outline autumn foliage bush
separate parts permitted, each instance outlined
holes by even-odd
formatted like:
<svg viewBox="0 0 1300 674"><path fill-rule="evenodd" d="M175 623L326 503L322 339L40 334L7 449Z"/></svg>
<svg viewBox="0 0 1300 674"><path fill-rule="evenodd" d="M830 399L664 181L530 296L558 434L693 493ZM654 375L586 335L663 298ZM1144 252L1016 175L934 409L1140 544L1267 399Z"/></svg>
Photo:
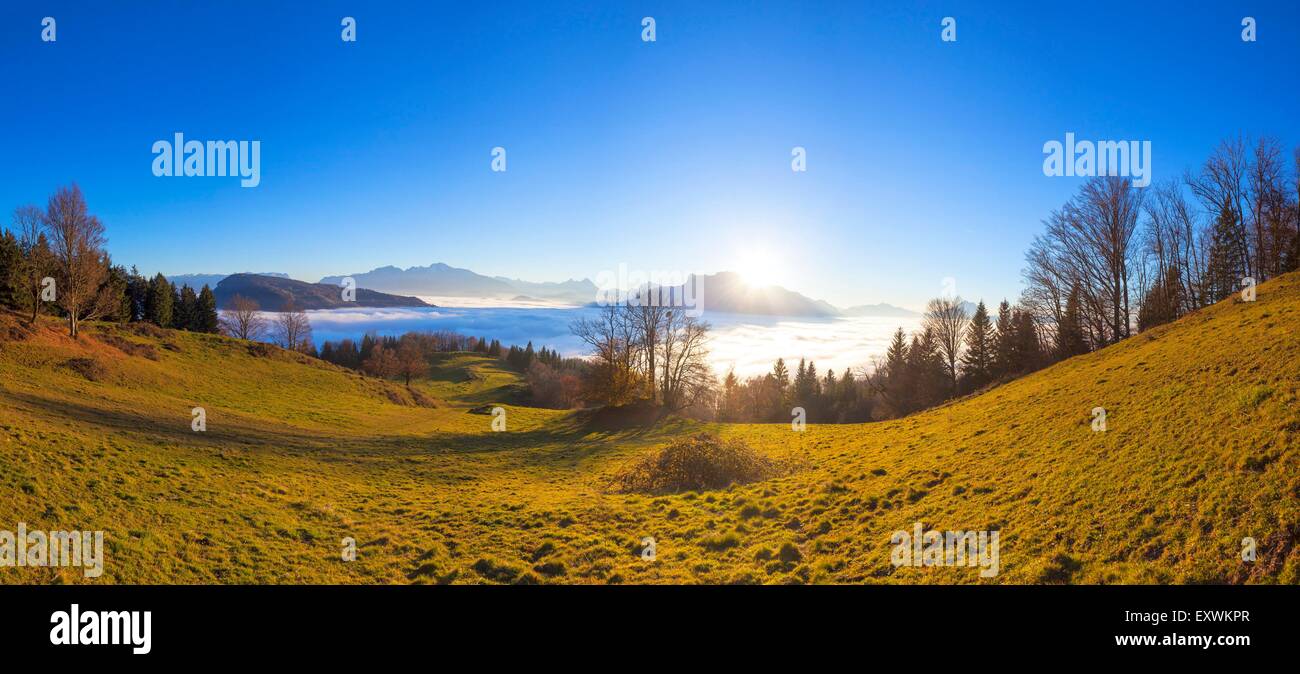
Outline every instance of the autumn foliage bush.
<svg viewBox="0 0 1300 674"><path fill-rule="evenodd" d="M722 440L715 434L702 433L689 437L680 439L634 463L614 479L614 490L622 492L666 493L724 488L732 484L743 484L763 480L786 472L787 465L756 452L741 440Z"/></svg>

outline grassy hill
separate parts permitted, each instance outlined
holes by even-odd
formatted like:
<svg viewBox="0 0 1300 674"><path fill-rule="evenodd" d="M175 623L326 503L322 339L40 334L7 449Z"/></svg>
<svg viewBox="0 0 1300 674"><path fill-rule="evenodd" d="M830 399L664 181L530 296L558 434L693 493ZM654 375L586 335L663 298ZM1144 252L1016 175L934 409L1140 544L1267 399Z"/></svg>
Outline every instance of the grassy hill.
<svg viewBox="0 0 1300 674"><path fill-rule="evenodd" d="M69 340L52 321L27 329L15 316L0 316L0 529L104 529L106 544L104 583L402 583L415 582L710 583L1031 583L1300 582L1300 276L1292 274L1260 286L1257 303L1230 300L1179 321L984 393L906 419L867 425L814 425L797 434L787 425L730 425L671 420L652 427L620 428L591 414L516 406L519 379L496 362L471 354L449 354L410 391L295 354L222 337L121 326L95 326L79 341ZM626 466L678 437L708 430L801 466L790 475L726 489L661 496L615 493L610 484ZM937 530L1001 530L1001 574L985 580L972 568L894 568L890 535L918 521ZM0 582L86 582L79 570L0 569ZM501 403L507 411L507 431L495 432L480 406ZM1258 541L1258 561L1241 562L1241 539ZM1091 430L1093 407L1107 409L1107 431ZM357 560L341 561L342 538L358 541ZM193 407L206 410L207 431L190 430ZM642 538L656 538L656 560L641 560Z"/></svg>

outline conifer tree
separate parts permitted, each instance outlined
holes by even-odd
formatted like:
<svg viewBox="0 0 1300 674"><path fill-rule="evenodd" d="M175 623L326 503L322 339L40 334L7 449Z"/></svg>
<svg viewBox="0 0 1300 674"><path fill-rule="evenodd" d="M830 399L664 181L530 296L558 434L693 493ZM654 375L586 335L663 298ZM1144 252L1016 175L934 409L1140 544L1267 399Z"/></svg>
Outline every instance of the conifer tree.
<svg viewBox="0 0 1300 674"><path fill-rule="evenodd" d="M994 329L984 302L980 300L964 336L965 350L961 360L962 365L961 370L964 389L968 391L978 390L992 381L996 340Z"/></svg>
<svg viewBox="0 0 1300 674"><path fill-rule="evenodd" d="M1015 329L1012 312L1008 302L1004 299L999 306L999 313L997 318L992 378L997 379L1016 372L1015 365Z"/></svg>
<svg viewBox="0 0 1300 674"><path fill-rule="evenodd" d="M171 284L160 272L150 282L146 302L146 313L147 319L160 327L171 327L173 320L173 308L175 297Z"/></svg>
<svg viewBox="0 0 1300 674"><path fill-rule="evenodd" d="M908 356L906 370L912 395L908 407L908 412L927 408L942 401L947 386L944 368L933 331L927 329L914 336L911 344L908 348Z"/></svg>
<svg viewBox="0 0 1300 674"><path fill-rule="evenodd" d="M136 267L132 266L128 279L127 293L131 311L130 321L148 320L146 308L150 282L141 275Z"/></svg>
<svg viewBox="0 0 1300 674"><path fill-rule="evenodd" d="M784 362L783 358L778 358L773 369L772 375L779 390L784 398L785 393L789 386L790 380L788 369Z"/></svg>
<svg viewBox="0 0 1300 674"><path fill-rule="evenodd" d="M1230 208L1225 208L1216 221L1212 230L1207 265L1203 282L1204 288L1203 292L1210 302L1218 302L1232 295L1239 287L1245 265L1238 240L1238 233L1234 211Z"/></svg>
<svg viewBox="0 0 1300 674"><path fill-rule="evenodd" d="M1036 325L1031 313L1018 308L1013 311L1013 355L1012 360L1014 373L1021 374L1036 370L1042 366L1042 351Z"/></svg>
<svg viewBox="0 0 1300 674"><path fill-rule="evenodd" d="M23 257L17 238L10 231L4 231L0 238L0 306L18 310L21 297Z"/></svg>
<svg viewBox="0 0 1300 674"><path fill-rule="evenodd" d="M199 294L197 300L197 305L194 326L194 331L214 334L219 332L220 328L219 317L215 295L209 286L205 284Z"/></svg>
<svg viewBox="0 0 1300 674"><path fill-rule="evenodd" d="M188 285L184 285L177 291L176 302L173 311L173 328L193 331L196 323L197 307L197 297L193 289Z"/></svg>
<svg viewBox="0 0 1300 674"><path fill-rule="evenodd" d="M907 414L912 396L912 383L909 378L907 369L908 353L908 346L903 328L899 327L895 332L888 348L878 376L880 392L894 415L901 416Z"/></svg>
<svg viewBox="0 0 1300 674"><path fill-rule="evenodd" d="M1064 359L1087 353L1090 349L1084 333L1082 319L1080 291L1077 284L1073 284L1067 298L1066 307L1058 326L1056 351L1058 358Z"/></svg>

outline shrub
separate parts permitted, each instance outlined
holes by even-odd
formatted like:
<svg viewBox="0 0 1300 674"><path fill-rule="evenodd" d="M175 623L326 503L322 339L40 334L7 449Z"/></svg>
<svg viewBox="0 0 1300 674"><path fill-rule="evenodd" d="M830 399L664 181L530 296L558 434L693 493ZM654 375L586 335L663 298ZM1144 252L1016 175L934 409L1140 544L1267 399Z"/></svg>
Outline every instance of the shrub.
<svg viewBox="0 0 1300 674"><path fill-rule="evenodd" d="M75 358L68 360L64 365L91 381L100 381L107 373L105 367L99 362L92 358Z"/></svg>
<svg viewBox="0 0 1300 674"><path fill-rule="evenodd" d="M486 579L502 583L510 583L520 576L520 572L518 568L491 558L484 557L476 561L472 568L481 576Z"/></svg>
<svg viewBox="0 0 1300 674"><path fill-rule="evenodd" d="M712 434L701 434L675 441L664 448L632 464L614 479L614 490L621 492L672 493L695 490L720 489L733 484L741 484L763 480L786 472L786 466L758 453L739 440L724 441Z"/></svg>
<svg viewBox="0 0 1300 674"><path fill-rule="evenodd" d="M701 541L701 545L709 550L720 552L739 545L740 543L739 537L734 532L720 535L707 537Z"/></svg>
<svg viewBox="0 0 1300 674"><path fill-rule="evenodd" d="M154 347L150 344L133 342L111 333L104 333L97 335L97 339L105 344L114 348L130 356L138 356L146 358L150 360L158 360L158 356Z"/></svg>
<svg viewBox="0 0 1300 674"><path fill-rule="evenodd" d="M566 575L566 568L562 562L546 562L533 567L534 571L548 577L561 576Z"/></svg>

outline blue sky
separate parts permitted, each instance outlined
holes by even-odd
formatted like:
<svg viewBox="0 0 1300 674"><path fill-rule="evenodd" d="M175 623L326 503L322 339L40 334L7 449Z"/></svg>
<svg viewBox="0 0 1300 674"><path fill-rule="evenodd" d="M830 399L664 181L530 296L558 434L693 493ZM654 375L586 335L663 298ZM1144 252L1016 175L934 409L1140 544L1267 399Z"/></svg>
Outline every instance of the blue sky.
<svg viewBox="0 0 1300 674"><path fill-rule="evenodd" d="M5 2L0 13L0 156L8 170L0 186L0 208L43 202L56 187L76 180L106 225L114 258L152 273L282 271L307 281L391 264L404 267L440 261L488 274L542 280L593 277L622 263L642 270L712 271L737 268L840 305L884 301L916 308L951 276L964 297L994 300L1018 294L1023 252L1046 214L1069 197L1081 179L1042 175L1042 144L1073 130L1081 139L1151 140L1156 181L1197 165L1223 136L1240 133L1275 135L1291 148L1300 142L1300 13L1295 2L1145 3L870 3L593 2L589 3L352 2ZM236 178L155 178L150 146L178 131L193 140L261 140L261 186L241 189ZM341 17L357 17L358 42L340 41ZM494 174L489 153L496 145L507 149L508 171ZM43 16L57 18L57 43L39 40ZM1257 18L1258 42L1241 41L1241 17ZM957 43L940 41L942 17L957 18ZM790 171L793 146L807 148L808 172ZM657 42L641 42L643 16L656 17Z"/></svg>

